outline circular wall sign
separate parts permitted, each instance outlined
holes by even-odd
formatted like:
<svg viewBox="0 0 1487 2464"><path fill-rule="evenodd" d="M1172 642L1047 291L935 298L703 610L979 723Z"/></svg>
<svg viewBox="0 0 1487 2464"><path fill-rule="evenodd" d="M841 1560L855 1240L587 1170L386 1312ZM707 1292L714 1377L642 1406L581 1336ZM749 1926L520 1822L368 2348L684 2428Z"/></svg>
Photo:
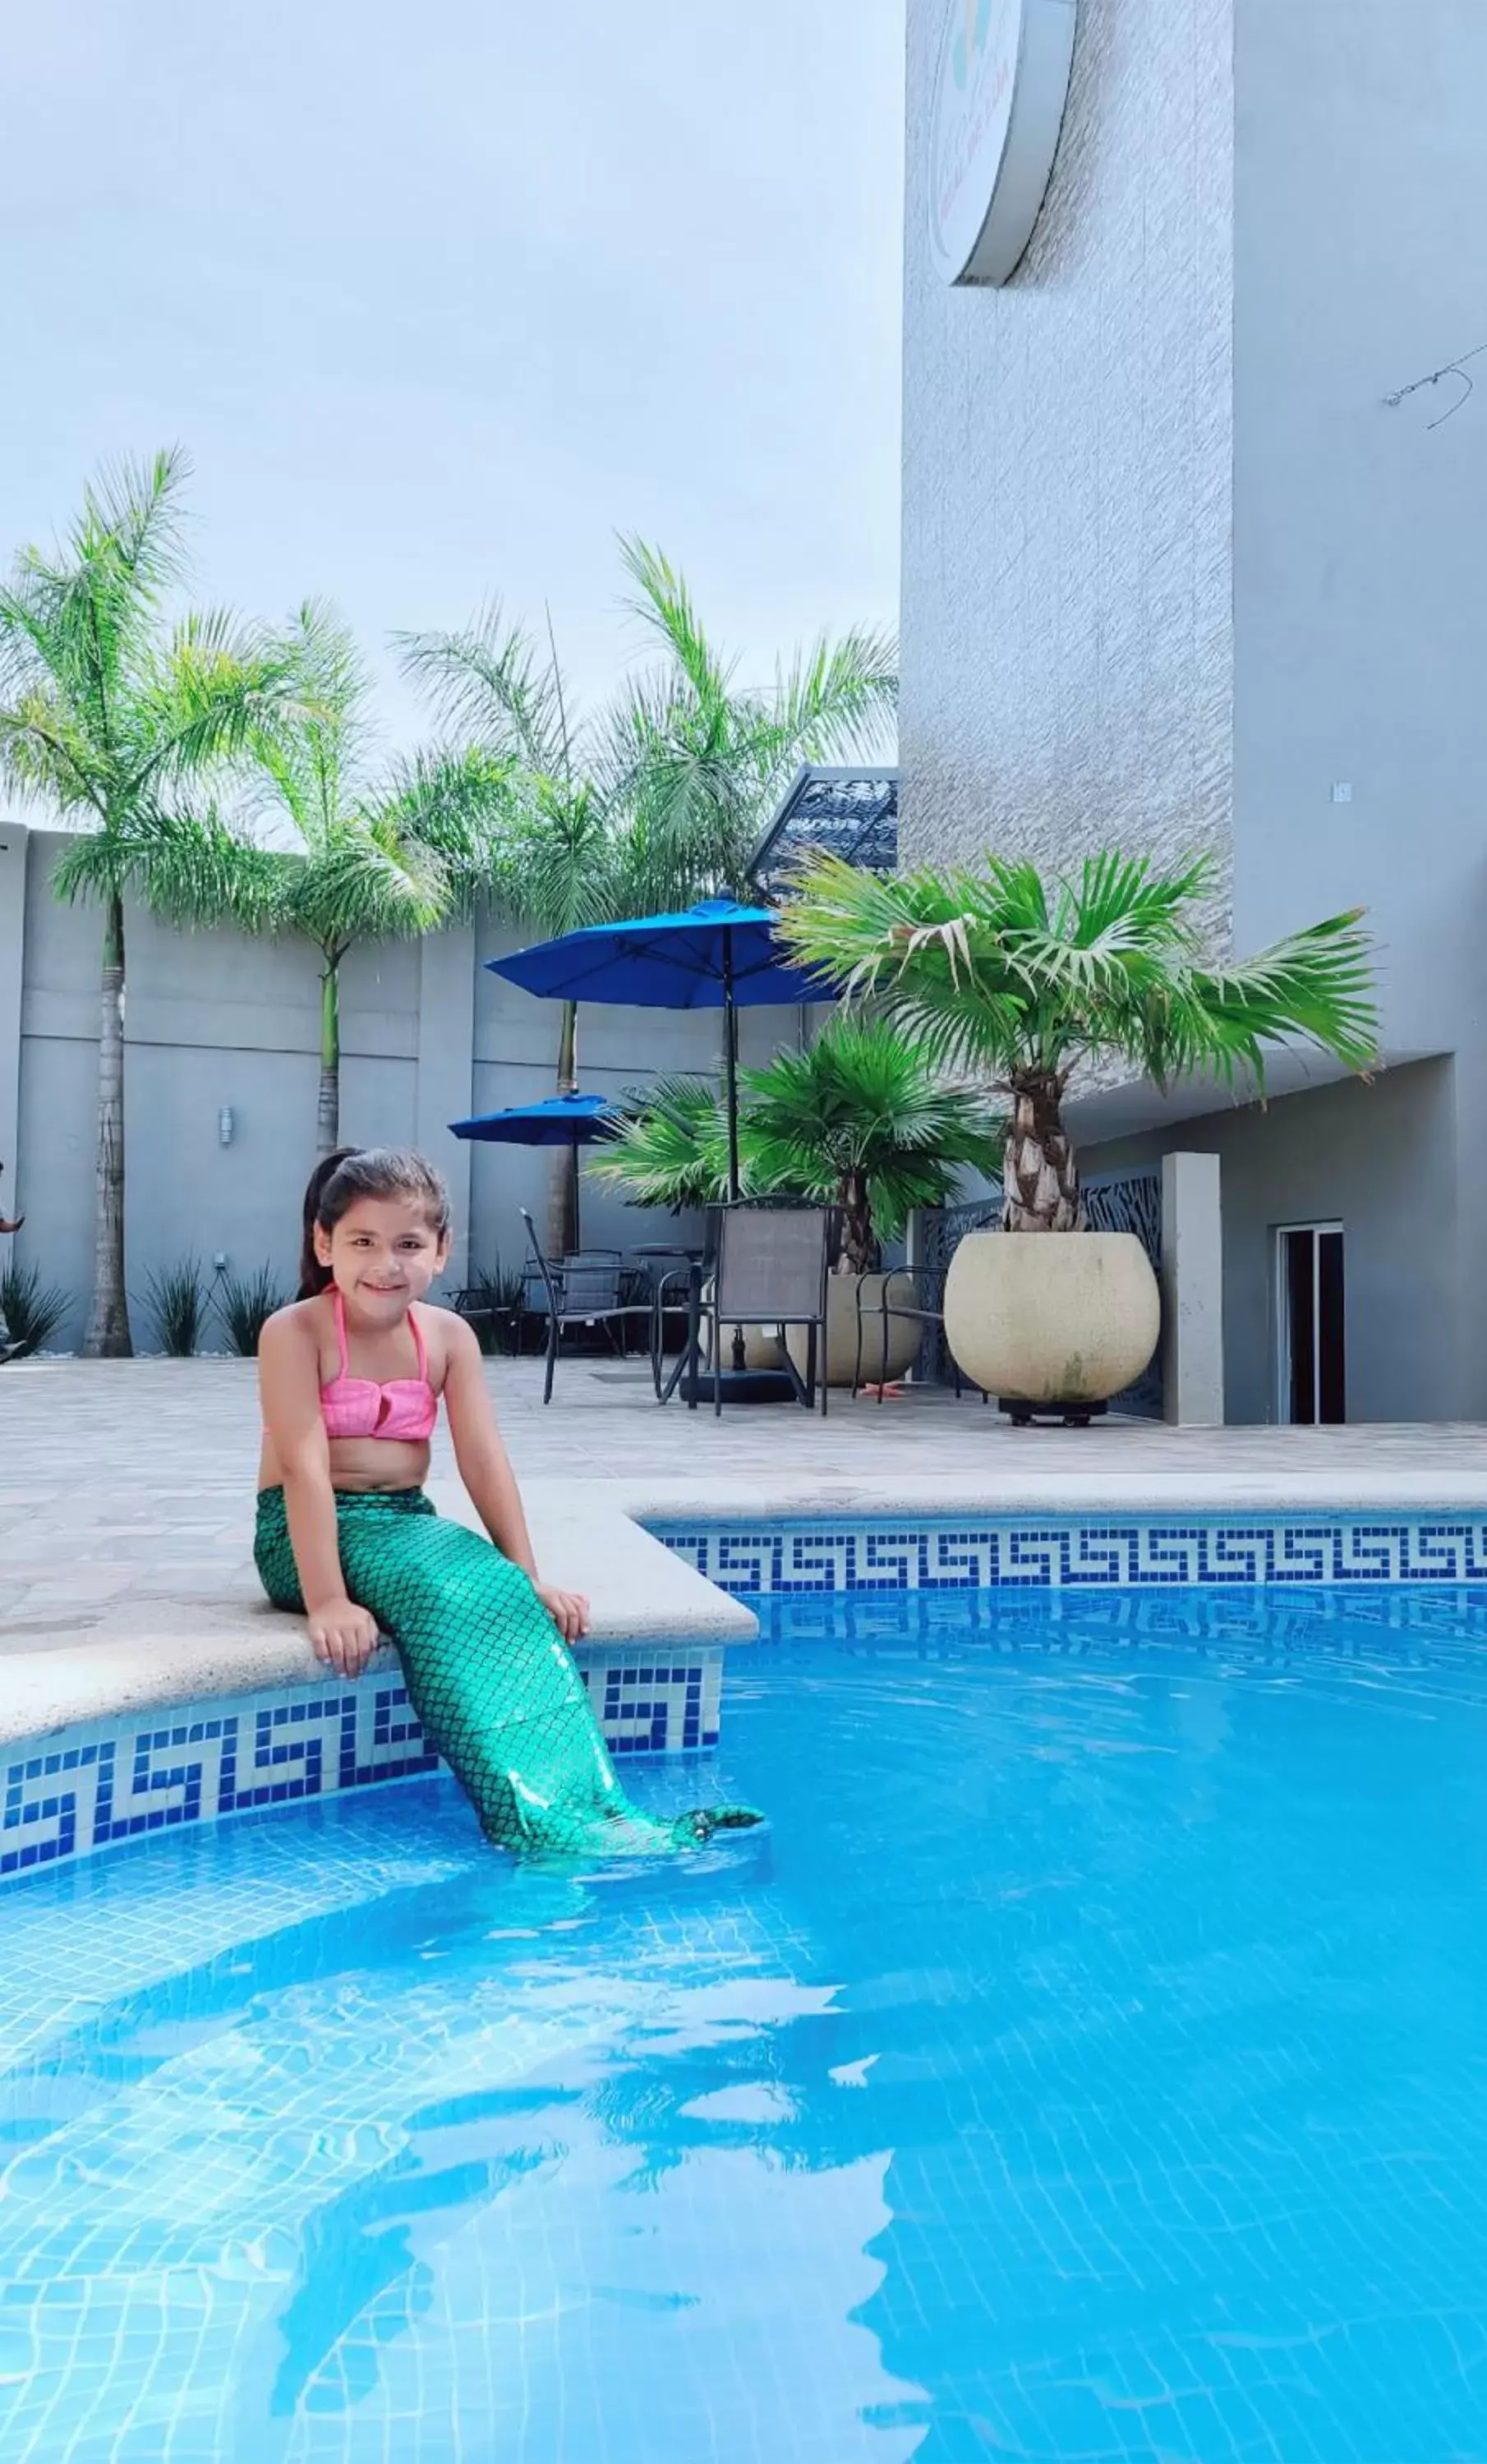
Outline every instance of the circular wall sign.
<svg viewBox="0 0 1487 2464"><path fill-rule="evenodd" d="M1067 99L1076 31L1076 0L947 0L933 93L929 158L929 227L937 268L947 282L999 285L1009 279L1028 246L1047 190Z"/></svg>

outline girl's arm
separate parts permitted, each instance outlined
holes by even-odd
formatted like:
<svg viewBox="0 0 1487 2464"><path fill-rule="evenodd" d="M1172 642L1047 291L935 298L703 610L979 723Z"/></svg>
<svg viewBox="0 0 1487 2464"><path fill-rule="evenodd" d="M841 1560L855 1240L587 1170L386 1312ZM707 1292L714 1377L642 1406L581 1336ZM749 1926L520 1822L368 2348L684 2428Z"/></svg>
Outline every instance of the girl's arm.
<svg viewBox="0 0 1487 2464"><path fill-rule="evenodd" d="M290 1536L316 1656L348 1677L358 1677L377 1644L378 1628L369 1613L349 1601L339 1555L335 1498L330 1477L328 1444L320 1402L318 1345L307 1322L293 1309L275 1315L263 1327L258 1349L258 1376L263 1418L280 1471Z"/></svg>
<svg viewBox="0 0 1487 2464"><path fill-rule="evenodd" d="M465 1486L490 1536L500 1552L525 1572L566 1639L574 1640L588 1629L588 1603L585 1596L541 1582L518 1485L496 1422L476 1336L468 1324L451 1311L440 1312L447 1335L444 1396L458 1469Z"/></svg>

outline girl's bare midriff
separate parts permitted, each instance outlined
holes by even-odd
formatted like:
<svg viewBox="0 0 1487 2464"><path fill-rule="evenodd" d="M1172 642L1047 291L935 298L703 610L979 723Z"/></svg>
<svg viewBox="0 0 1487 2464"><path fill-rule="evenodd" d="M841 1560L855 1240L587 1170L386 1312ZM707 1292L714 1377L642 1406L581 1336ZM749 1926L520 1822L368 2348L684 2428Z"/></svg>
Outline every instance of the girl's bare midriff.
<svg viewBox="0 0 1487 2464"><path fill-rule="evenodd" d="M428 1478L432 1450L427 1442L359 1438L330 1440L328 1446L331 1487L344 1491L392 1491L421 1487ZM258 1488L282 1486L282 1474L270 1438L265 1433L260 1451Z"/></svg>
<svg viewBox="0 0 1487 2464"><path fill-rule="evenodd" d="M428 1441L358 1437L328 1440L330 1482L335 1490L356 1492L386 1492L419 1488L428 1480L432 1452ZM270 1436L265 1429L261 1442L258 1480L259 1490L283 1485L283 1474ZM322 1343L318 1363L318 1376L322 1387L336 1377L342 1365L333 1341L328 1348ZM420 1320L436 1348L440 1339L430 1325L430 1313ZM436 1353L431 1352L431 1372L440 1383L443 1374L433 1366Z"/></svg>

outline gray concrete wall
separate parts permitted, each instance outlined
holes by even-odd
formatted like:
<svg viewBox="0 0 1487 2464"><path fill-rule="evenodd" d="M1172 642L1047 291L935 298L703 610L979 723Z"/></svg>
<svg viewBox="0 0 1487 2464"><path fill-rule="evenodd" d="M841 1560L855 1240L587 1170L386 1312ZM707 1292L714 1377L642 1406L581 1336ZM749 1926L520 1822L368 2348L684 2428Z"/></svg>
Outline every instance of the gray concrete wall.
<svg viewBox="0 0 1487 2464"><path fill-rule="evenodd" d="M248 940L233 933L177 934L132 908L126 919L127 1271L138 1348L149 1347L148 1277L194 1253L208 1266L220 1251L238 1274L270 1263L287 1287L296 1272L300 1198L314 1154L320 1017L316 959L301 944ZM420 1143L451 1179L457 1221L450 1282L522 1253L521 1204L542 1219L547 1165L541 1152L466 1145L448 1134L449 1120L554 1091L560 1011L484 972L482 960L521 945L520 934L485 923L411 942L353 951L343 965L343 1134L349 1142ZM49 887L58 838L0 827L0 1193L26 1205L16 1256L66 1289L75 1304L57 1344L79 1341L91 1276L100 929L97 909L59 907ZM600 1092L644 1083L659 1070L714 1071L721 1049L719 1013L666 1013L591 1006L579 1012L582 1083ZM584 1239L627 1247L692 1228L585 1187ZM798 1031L796 1013L760 1009L742 1021L742 1057L761 1061ZM233 1111L233 1143L218 1143L221 1108Z"/></svg>
<svg viewBox="0 0 1487 2464"><path fill-rule="evenodd" d="M1440 1420L1476 1416L1470 1366L1462 1354L1457 1274L1458 1211L1455 1066L1440 1060L1385 1071L1370 1084L1354 1080L1258 1106L1215 1111L1160 1133L1080 1149L1080 1166L1087 1175L1151 1165L1167 1151L1218 1155L1222 1172L1226 1413L1231 1422L1264 1423L1276 1419L1274 1230L1284 1223L1341 1219L1344 1228L1348 1419L1361 1421Z"/></svg>
<svg viewBox="0 0 1487 2464"><path fill-rule="evenodd" d="M909 0L901 741L902 845L909 859L975 854L988 844L1050 859L1114 840L1175 854L1200 843L1227 849L1231 786L1231 643L1232 0L1081 0L1071 97L1047 204L1023 266L1003 290L948 288L930 262L924 201L932 73L946 0ZM1213 922L1227 927L1227 891L1219 891Z"/></svg>
<svg viewBox="0 0 1487 2464"><path fill-rule="evenodd" d="M1448 381L1391 409L1385 397L1485 339L1482 233L1487 227L1487 12L1477 0L1438 0L1406 11L1389 0L1242 2L1237 11L1234 357L1235 940L1249 950L1343 906L1365 905L1379 935L1385 1050L1399 1058L1454 1050L1456 1340L1472 1414L1487 1413L1487 1315L1478 1299L1487 1223L1487 1025L1481 947L1487 913L1487 813L1478 711L1487 658L1487 387L1433 433L1429 427L1465 389ZM1441 1288L1434 1200L1401 1234L1396 1288ZM1333 803L1333 782L1351 788L1350 802Z"/></svg>

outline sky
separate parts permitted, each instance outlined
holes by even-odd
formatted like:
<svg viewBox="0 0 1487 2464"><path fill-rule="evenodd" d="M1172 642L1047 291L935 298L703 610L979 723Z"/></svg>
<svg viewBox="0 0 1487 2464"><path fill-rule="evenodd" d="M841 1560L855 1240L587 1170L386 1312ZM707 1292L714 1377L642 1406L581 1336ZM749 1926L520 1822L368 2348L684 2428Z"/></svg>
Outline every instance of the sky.
<svg viewBox="0 0 1487 2464"><path fill-rule="evenodd" d="M662 546L688 577L710 631L739 651L742 678L766 681L777 654L825 627L897 621L903 0L262 0L233 10L190 0L0 0L9 101L0 162L7 366L0 389L0 557L63 524L90 469L175 441L192 455L194 599L273 617L313 593L335 601L372 655L388 740L413 742L425 721L384 646L389 630L457 625L489 597L539 627L548 606L565 665L581 696L602 698L645 647L623 608L613 534L633 531Z"/></svg>

